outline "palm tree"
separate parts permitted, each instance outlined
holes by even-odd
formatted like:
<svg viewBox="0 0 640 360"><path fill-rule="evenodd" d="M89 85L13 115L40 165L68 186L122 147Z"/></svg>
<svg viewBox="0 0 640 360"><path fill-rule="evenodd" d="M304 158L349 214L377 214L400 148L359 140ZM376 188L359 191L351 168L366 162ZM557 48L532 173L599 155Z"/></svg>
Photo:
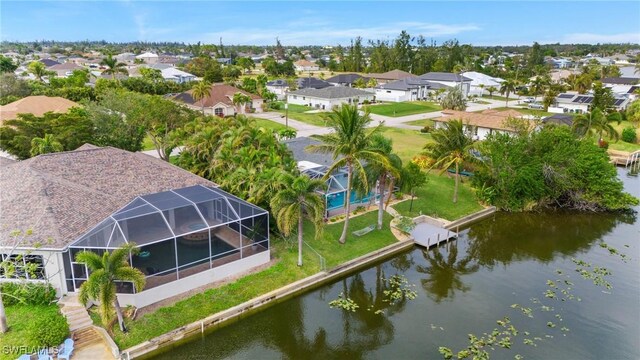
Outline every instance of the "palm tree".
<svg viewBox="0 0 640 360"><path fill-rule="evenodd" d="M544 77L540 76L536 76L534 80L531 83L531 91L532 89L534 96L534 98L537 102L537 96L543 93L548 83Z"/></svg>
<svg viewBox="0 0 640 360"><path fill-rule="evenodd" d="M372 184L377 180L379 192L378 215L377 229L382 229L384 210L385 188L388 188L391 193L395 181L399 180L402 167L402 161L398 155L393 152L393 147L392 140L378 134L372 137L372 148L376 150L388 159L388 164L378 163L367 164L366 169L369 180Z"/></svg>
<svg viewBox="0 0 640 360"><path fill-rule="evenodd" d="M603 135L607 135L610 139L619 140L619 134L611 124L611 122L616 121L620 124L620 117L615 113L608 116L603 113L599 108L594 108L591 113L577 115L573 120L573 128L575 133L583 137L590 136L595 134L598 135L598 142L601 147L603 144Z"/></svg>
<svg viewBox="0 0 640 360"><path fill-rule="evenodd" d="M481 93L480 97L483 97L484 95L484 90L485 86L484 84L480 84L477 86L481 89Z"/></svg>
<svg viewBox="0 0 640 360"><path fill-rule="evenodd" d="M42 62L38 61L32 61L28 66L28 71L34 75L38 81L43 81L43 77L50 74L49 70L48 72L46 68L46 67Z"/></svg>
<svg viewBox="0 0 640 360"><path fill-rule="evenodd" d="M237 107L238 113L242 113L241 108L241 106L251 102L251 97L240 92L238 92L234 94L232 99L232 103Z"/></svg>
<svg viewBox="0 0 640 360"><path fill-rule="evenodd" d="M281 178L283 187L271 200L271 205L272 211L275 216L278 227L286 237L290 235L296 223L298 228L298 266L302 266L303 228L304 219L311 221L315 228L316 239L322 230L325 206L323 196L318 190L325 188L325 181L318 179L312 179L304 175L295 176L288 173L284 173Z"/></svg>
<svg viewBox="0 0 640 360"><path fill-rule="evenodd" d="M350 213L350 197L352 189L354 174L358 179L360 184L363 184L363 189L367 193L368 183L366 173L363 163L365 161L370 164L379 163L387 164L388 160L376 150L371 148L372 137L381 132L382 123L371 130L366 130L372 120L367 109L361 114L356 105L344 105L332 111L327 124L333 129L333 132L325 135L312 135L312 138L319 140L322 144L308 146L307 151L318 153L331 153L335 161L326 172L325 180L338 169L347 166L347 184L345 196L345 206L346 214L343 231L338 241L342 244L346 242Z"/></svg>
<svg viewBox="0 0 640 360"><path fill-rule="evenodd" d="M204 99L210 96L212 88L210 83L206 81L202 81L193 85L192 90L192 97L196 102L202 100L202 113L205 114L204 108L205 103Z"/></svg>
<svg viewBox="0 0 640 360"><path fill-rule="evenodd" d="M453 202L456 203L458 198L459 174L460 167L463 163L472 159L470 151L473 147L473 141L471 137L465 134L462 120L451 120L445 124L445 127L434 130L431 134L434 142L425 145L425 155L434 160L435 162L432 167L441 167L440 175L447 171L450 167L455 165L455 185L454 189Z"/></svg>
<svg viewBox="0 0 640 360"><path fill-rule="evenodd" d="M86 265L91 272L88 279L80 287L79 299L85 306L89 299L99 300L100 306L100 313L103 324L110 330L112 322L113 310L115 310L121 331L126 332L122 313L116 293L116 281L128 281L133 283L136 291L140 291L144 288L145 282L144 274L139 270L130 266L127 261L130 254L136 254L139 250L134 243L128 243L114 250L110 253L106 250L102 256L90 251L82 251L76 255L76 262Z"/></svg>
<svg viewBox="0 0 640 360"><path fill-rule="evenodd" d="M34 137L31 141L31 148L30 152L31 156L37 156L37 155L50 153L63 151L63 145L55 139L52 134L45 134L43 138Z"/></svg>
<svg viewBox="0 0 640 360"><path fill-rule="evenodd" d="M103 74L111 75L111 78L114 79L116 74L118 73L122 74L127 75L129 74L125 63L119 62L110 54L105 58L103 58L100 64L108 68L103 71Z"/></svg>
<svg viewBox="0 0 640 360"><path fill-rule="evenodd" d="M516 88L517 85L515 81L511 80L506 80L501 83L500 89L500 93L506 96L506 105L508 108L508 103L510 94L514 92L515 92Z"/></svg>
<svg viewBox="0 0 640 360"><path fill-rule="evenodd" d="M487 88L488 93L489 91L489 96L492 97L492 94L497 91L499 90L494 86L490 86L488 87Z"/></svg>

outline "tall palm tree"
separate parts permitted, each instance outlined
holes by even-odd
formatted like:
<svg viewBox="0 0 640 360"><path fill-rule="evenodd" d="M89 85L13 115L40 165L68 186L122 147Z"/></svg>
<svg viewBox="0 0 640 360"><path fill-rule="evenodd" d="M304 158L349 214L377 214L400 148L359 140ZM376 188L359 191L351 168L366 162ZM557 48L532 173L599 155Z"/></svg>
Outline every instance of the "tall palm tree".
<svg viewBox="0 0 640 360"><path fill-rule="evenodd" d="M347 167L347 184L345 196L345 220L343 230L338 242L344 244L346 240L350 215L350 197L352 189L354 176L356 176L366 192L368 185L366 173L363 162L388 164L388 159L371 147L372 137L381 132L382 123L370 130L366 129L372 120L367 108L361 113L356 105L344 105L332 111L327 124L334 130L330 133L325 135L311 135L314 139L319 140L322 144L308 146L307 151L318 153L329 153L333 155L334 162L327 171L325 180L335 171L343 167Z"/></svg>
<svg viewBox="0 0 640 360"><path fill-rule="evenodd" d="M455 166L455 185L454 189L453 202L456 203L458 198L459 176L460 167L464 162L471 161L473 157L470 152L473 147L473 141L471 137L465 134L462 120L451 120L445 124L445 127L434 130L431 134L434 142L425 145L425 155L429 157L435 161L432 167L441 167L440 175L447 171L450 167Z"/></svg>
<svg viewBox="0 0 640 360"><path fill-rule="evenodd" d="M323 196L318 190L326 187L325 182L319 179L312 179L304 175L295 176L288 173L284 173L281 179L283 187L271 200L271 205L272 211L275 216L278 227L286 237L290 235L295 225L297 224L298 246L298 266L302 266L303 228L304 219L308 220L314 225L316 239L322 230L325 206Z"/></svg>
<svg viewBox="0 0 640 360"><path fill-rule="evenodd" d="M76 262L86 265L91 272L88 279L80 287L79 299L85 306L89 299L94 299L100 302L100 313L103 324L110 330L112 322L114 307L121 331L126 332L122 313L116 293L116 281L129 281L133 283L136 291L140 291L144 288L145 282L144 274L139 270L130 266L127 261L129 254L136 254L139 250L134 243L128 243L114 250L110 254L107 250L102 256L90 251L82 251L76 255Z"/></svg>
<svg viewBox="0 0 640 360"><path fill-rule="evenodd" d="M531 83L531 91L532 89L534 96L534 98L537 102L537 96L544 93L545 88L547 87L548 83L544 77L540 76L536 76L536 77Z"/></svg>
<svg viewBox="0 0 640 360"><path fill-rule="evenodd" d="M603 135L607 135L610 139L619 140L619 134L611 124L611 122L616 121L620 124L620 117L615 114L607 116L598 108L594 108L590 113L577 115L573 120L573 128L575 133L583 137L586 136L590 136L596 134L598 137L599 145L603 145Z"/></svg>
<svg viewBox="0 0 640 360"><path fill-rule="evenodd" d="M43 138L34 137L31 141L31 151L30 149L31 156L37 156L37 155L50 153L63 151L63 147L61 143L56 140L52 134L45 134Z"/></svg>
<svg viewBox="0 0 640 360"><path fill-rule="evenodd" d="M388 164L378 163L371 163L366 165L367 175L371 185L375 185L376 179L378 184L378 194L379 198L378 209L378 221L377 225L378 229L382 228L384 210L385 190L387 188L392 191L395 181L399 180L402 167L402 161L398 155L393 152L393 145L392 140L378 134L372 137L372 148L376 150L388 159Z"/></svg>
<svg viewBox="0 0 640 360"><path fill-rule="evenodd" d="M38 81L43 81L43 77L50 74L49 70L48 72L43 62L37 61L32 61L28 66L28 71L35 76Z"/></svg>
<svg viewBox="0 0 640 360"><path fill-rule="evenodd" d="M107 67L103 72L103 74L111 75L111 78L114 79L116 74L120 73L121 74L127 75L129 74L125 63L119 62L110 54L105 58L103 58L100 64Z"/></svg>
<svg viewBox="0 0 640 360"><path fill-rule="evenodd" d="M192 97L196 102L202 100L202 113L204 114L204 110L205 104L204 99L210 96L212 88L209 82L203 80L193 85L192 90Z"/></svg>
<svg viewBox="0 0 640 360"><path fill-rule="evenodd" d="M232 103L237 107L238 113L242 113L241 108L241 106L251 102L251 97L240 92L238 92L234 94L232 99Z"/></svg>
<svg viewBox="0 0 640 360"><path fill-rule="evenodd" d="M492 94L497 91L499 90L494 86L490 86L488 87L487 88L488 93L489 91L489 96L492 97Z"/></svg>
<svg viewBox="0 0 640 360"><path fill-rule="evenodd" d="M506 106L508 107L509 96L514 92L515 92L516 88L517 85L515 81L509 79L502 82L499 90L501 94L502 94L506 96Z"/></svg>

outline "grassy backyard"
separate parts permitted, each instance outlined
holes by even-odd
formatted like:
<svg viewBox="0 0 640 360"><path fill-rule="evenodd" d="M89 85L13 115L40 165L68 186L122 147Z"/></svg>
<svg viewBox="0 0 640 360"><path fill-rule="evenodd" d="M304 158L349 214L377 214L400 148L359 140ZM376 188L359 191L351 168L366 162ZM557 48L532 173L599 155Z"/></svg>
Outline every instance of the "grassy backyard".
<svg viewBox="0 0 640 360"><path fill-rule="evenodd" d="M393 146L394 150L402 160L405 163L411 161L412 158L419 154L426 143L431 141L431 137L430 134L425 134L415 130L403 129L391 127L383 127L382 134L393 141Z"/></svg>
<svg viewBox="0 0 640 360"><path fill-rule="evenodd" d="M387 103L379 105L374 105L368 106L370 113L384 116L397 117L432 112L441 110L440 106L434 103L419 101L413 101L411 102Z"/></svg>
<svg viewBox="0 0 640 360"><path fill-rule="evenodd" d="M174 304L144 315L133 321L127 320L129 332L125 334L116 329L114 339L120 348L125 349L184 325L239 304L316 273L320 270L318 257L306 247L303 251L304 257L304 266L297 267L297 246L294 238L288 240L272 239L272 257L277 260L274 265L262 271L245 276L237 280L219 287L207 290ZM305 227L305 240L325 258L327 267L331 267L388 245L397 241L388 227L391 216L385 215L385 229L378 231L374 231L361 237L352 236L351 232L361 229L376 222L377 212L371 212L354 218L350 223L350 234L345 245L340 245L337 240L341 232L343 223L326 225L321 237L314 239L312 228L308 223ZM94 322L99 323L99 318L93 313Z"/></svg>
<svg viewBox="0 0 640 360"><path fill-rule="evenodd" d="M326 126L326 120L329 113L327 112L309 113L305 113L314 109L305 105L288 104L288 117L291 119L297 120L308 124L322 127ZM278 110L281 114L285 115L286 112L283 106L282 110Z"/></svg>
<svg viewBox="0 0 640 360"><path fill-rule="evenodd" d="M286 128L286 126L274 121L266 119L254 117L252 117L256 122L259 127L263 127L267 129L271 129L275 131L278 131Z"/></svg>
<svg viewBox="0 0 640 360"><path fill-rule="evenodd" d="M482 209L482 206L478 202L470 186L465 181L460 184L457 203L453 203L454 178L447 176L447 173L440 176L435 170L428 174L428 180L426 185L416 190L416 198L414 199L412 211L409 211L410 205L410 200L392 206L403 215L414 217L422 214L452 220L460 218Z"/></svg>
<svg viewBox="0 0 640 360"><path fill-rule="evenodd" d="M427 126L433 127L433 121L429 119L419 119L421 120L416 120L408 122L407 122L404 124L418 126L422 127Z"/></svg>
<svg viewBox="0 0 640 360"><path fill-rule="evenodd" d="M36 339L32 339L30 328L34 327L34 323L40 319L48 316L49 314L58 312L58 305L13 305L5 307L7 318L7 322L10 328L9 332L5 333L0 336L0 348L9 350L9 346L18 347L23 347L24 351L35 350L41 345ZM15 359L22 354L3 350L0 354L0 360Z"/></svg>

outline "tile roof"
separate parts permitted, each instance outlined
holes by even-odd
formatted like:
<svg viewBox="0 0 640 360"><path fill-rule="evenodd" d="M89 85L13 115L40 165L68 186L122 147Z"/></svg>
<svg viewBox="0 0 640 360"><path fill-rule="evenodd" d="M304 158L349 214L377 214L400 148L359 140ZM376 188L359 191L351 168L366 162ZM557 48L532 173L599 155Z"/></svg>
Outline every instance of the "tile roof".
<svg viewBox="0 0 640 360"><path fill-rule="evenodd" d="M217 186L211 182L162 160L140 153L134 153L114 148L85 145L75 151L63 152L42 155L26 160L3 166L0 177L0 247L13 245L16 239L9 236L12 230L32 230L33 234L23 239L18 247L29 248L41 244L42 249L63 249L84 233L137 196L195 185Z"/></svg>
<svg viewBox="0 0 640 360"><path fill-rule="evenodd" d="M640 80L639 78L627 77L610 77L608 78L604 78L600 81L603 83L608 84L632 85L634 85L639 84Z"/></svg>
<svg viewBox="0 0 640 360"><path fill-rule="evenodd" d="M58 64L51 66L48 67L48 70L54 71L58 71L65 70L67 71L80 70L85 68L72 62L65 62L67 63ZM98 63L101 61L99 59Z"/></svg>
<svg viewBox="0 0 640 360"><path fill-rule="evenodd" d="M220 103L230 106L234 106L232 101L234 94L239 92L250 97L254 100L258 100L262 98L254 94L249 93L227 84L215 84L211 86L211 92L209 96L201 100L195 101L192 96L193 90L181 93L173 97L174 100L180 101L195 106L200 107L204 105L206 107L212 107Z"/></svg>
<svg viewBox="0 0 640 360"><path fill-rule="evenodd" d="M326 81L322 80L312 77L306 77L304 78L300 78L296 79L296 82L298 86L298 89L303 89L307 88L318 89L329 87L332 87L333 85Z"/></svg>
<svg viewBox="0 0 640 360"><path fill-rule="evenodd" d="M36 96L29 96L5 105L0 106L0 124L5 120L15 119L19 113L29 113L39 117L44 115L47 112L65 113L72 107L79 107L79 104L61 97L49 97L41 95Z"/></svg>
<svg viewBox="0 0 640 360"><path fill-rule="evenodd" d="M311 62L307 60L299 60L295 62L294 65L298 66L307 67L315 67L319 66L315 63Z"/></svg>
<svg viewBox="0 0 640 360"><path fill-rule="evenodd" d="M297 91L289 92L290 95L297 95L313 97L327 99L334 99L354 97L363 96L373 96L373 93L349 87L337 86L332 86L321 89L310 89L312 88L296 90Z"/></svg>
<svg viewBox="0 0 640 360"><path fill-rule="evenodd" d="M504 111L487 111L480 113L450 110L443 110L442 112L443 116L435 119L433 121L447 122L451 120L462 120L463 123L473 126L492 129L508 131L512 131L515 130L505 125L505 120L515 117L520 118L524 115L514 110Z"/></svg>

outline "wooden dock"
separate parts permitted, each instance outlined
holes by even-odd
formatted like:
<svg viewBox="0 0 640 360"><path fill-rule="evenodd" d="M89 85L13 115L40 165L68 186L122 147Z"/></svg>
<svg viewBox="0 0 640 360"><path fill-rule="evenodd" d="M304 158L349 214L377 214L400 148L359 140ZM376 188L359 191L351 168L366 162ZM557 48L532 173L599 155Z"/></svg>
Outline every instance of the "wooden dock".
<svg viewBox="0 0 640 360"><path fill-rule="evenodd" d="M610 158L610 162L616 165L621 166L628 167L636 163L640 162L640 150L635 151L633 152L629 152L613 150L609 149L607 152Z"/></svg>
<svg viewBox="0 0 640 360"><path fill-rule="evenodd" d="M450 239L458 237L458 233L429 223L418 223L412 231L411 235L415 243L428 249L432 247L437 246L442 243L447 243Z"/></svg>

